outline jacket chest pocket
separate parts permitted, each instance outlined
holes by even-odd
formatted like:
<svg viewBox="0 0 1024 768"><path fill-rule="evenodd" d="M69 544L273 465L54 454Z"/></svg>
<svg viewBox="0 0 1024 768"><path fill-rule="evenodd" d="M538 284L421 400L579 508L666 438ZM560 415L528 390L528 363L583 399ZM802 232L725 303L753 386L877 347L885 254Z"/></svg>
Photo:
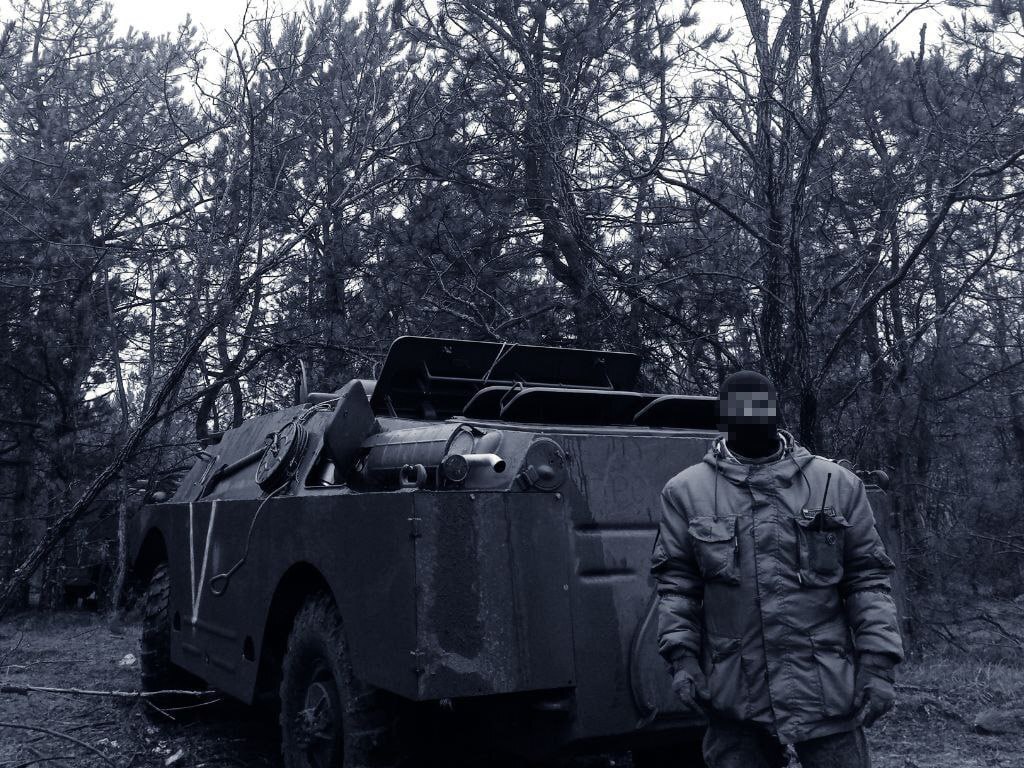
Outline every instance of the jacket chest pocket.
<svg viewBox="0 0 1024 768"><path fill-rule="evenodd" d="M798 550L799 578L801 585L807 587L819 587L837 585L842 578L846 529L850 527L850 523L831 506L824 509L811 510L803 509L795 519Z"/></svg>
<svg viewBox="0 0 1024 768"><path fill-rule="evenodd" d="M718 581L734 585L740 583L739 558L738 519L719 519L699 518L689 521L688 530L701 574L706 581Z"/></svg>

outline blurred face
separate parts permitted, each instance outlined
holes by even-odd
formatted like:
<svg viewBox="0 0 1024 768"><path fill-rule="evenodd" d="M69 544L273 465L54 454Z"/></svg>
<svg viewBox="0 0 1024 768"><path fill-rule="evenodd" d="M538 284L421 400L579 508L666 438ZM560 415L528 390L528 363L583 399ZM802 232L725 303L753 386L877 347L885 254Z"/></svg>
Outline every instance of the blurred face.
<svg viewBox="0 0 1024 768"><path fill-rule="evenodd" d="M729 426L763 425L774 426L777 421L776 402L774 396L768 392L756 391L750 392L739 391L727 393L726 397L720 401L720 417L723 424Z"/></svg>

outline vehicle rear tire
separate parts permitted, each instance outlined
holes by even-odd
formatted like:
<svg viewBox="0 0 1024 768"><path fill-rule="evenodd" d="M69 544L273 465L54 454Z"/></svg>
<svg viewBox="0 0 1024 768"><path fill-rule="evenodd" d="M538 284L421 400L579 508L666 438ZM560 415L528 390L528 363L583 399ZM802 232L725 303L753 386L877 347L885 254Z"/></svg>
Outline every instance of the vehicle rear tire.
<svg viewBox="0 0 1024 768"><path fill-rule="evenodd" d="M285 651L280 689L282 750L285 768L391 768L400 764L401 751L398 747L396 702L386 693L364 683L354 676L348 657L339 612L328 594L311 597L296 615Z"/></svg>
<svg viewBox="0 0 1024 768"><path fill-rule="evenodd" d="M205 686L201 680L171 663L171 647L170 581L167 563L163 562L154 568L146 589L143 613L140 664L142 690L150 693L171 690L202 690ZM187 703L180 697L169 695L147 699L157 707L162 708L178 706Z"/></svg>

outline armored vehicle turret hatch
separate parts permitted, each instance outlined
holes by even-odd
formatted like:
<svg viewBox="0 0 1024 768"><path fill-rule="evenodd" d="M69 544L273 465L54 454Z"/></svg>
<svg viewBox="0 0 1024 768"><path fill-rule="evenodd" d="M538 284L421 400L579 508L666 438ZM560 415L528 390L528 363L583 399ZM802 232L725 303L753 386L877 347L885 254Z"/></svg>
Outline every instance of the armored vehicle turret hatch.
<svg viewBox="0 0 1024 768"><path fill-rule="evenodd" d="M625 353L407 337L395 341L375 383L355 380L334 393L312 394L304 404L252 418L206 447L169 501L144 507L135 521L135 574L148 586L143 663L144 684L151 689L178 687L185 672L247 703L267 692L279 694L285 762L288 766L383 765L416 748L394 723L432 711L472 717L478 733L533 755L611 743L634 748L638 765L667 749L685 761L680 744L699 734L700 722L679 711L665 664L657 654L653 586L647 569L660 514L659 492L670 477L701 458L716 433L717 399L636 392L639 358Z"/></svg>

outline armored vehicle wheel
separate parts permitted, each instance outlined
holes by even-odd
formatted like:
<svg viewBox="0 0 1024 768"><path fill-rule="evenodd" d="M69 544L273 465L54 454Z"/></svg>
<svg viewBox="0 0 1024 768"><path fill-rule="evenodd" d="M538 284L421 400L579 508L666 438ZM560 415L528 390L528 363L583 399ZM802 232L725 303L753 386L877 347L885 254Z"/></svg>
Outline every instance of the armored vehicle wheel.
<svg viewBox="0 0 1024 768"><path fill-rule="evenodd" d="M171 663L170 647L171 641L170 584L167 563L163 562L156 566L149 580L145 596L140 657L141 683L143 690L149 692L172 690L191 690L203 687L202 681ZM150 699L158 707L173 706L181 702L180 698L167 696Z"/></svg>
<svg viewBox="0 0 1024 768"><path fill-rule="evenodd" d="M358 680L353 674L347 656L340 615L329 595L319 595L307 601L296 617L289 637L284 659L280 690L281 710L282 752L286 768L385 768L399 764L399 755L395 733L396 710L384 693Z"/></svg>

